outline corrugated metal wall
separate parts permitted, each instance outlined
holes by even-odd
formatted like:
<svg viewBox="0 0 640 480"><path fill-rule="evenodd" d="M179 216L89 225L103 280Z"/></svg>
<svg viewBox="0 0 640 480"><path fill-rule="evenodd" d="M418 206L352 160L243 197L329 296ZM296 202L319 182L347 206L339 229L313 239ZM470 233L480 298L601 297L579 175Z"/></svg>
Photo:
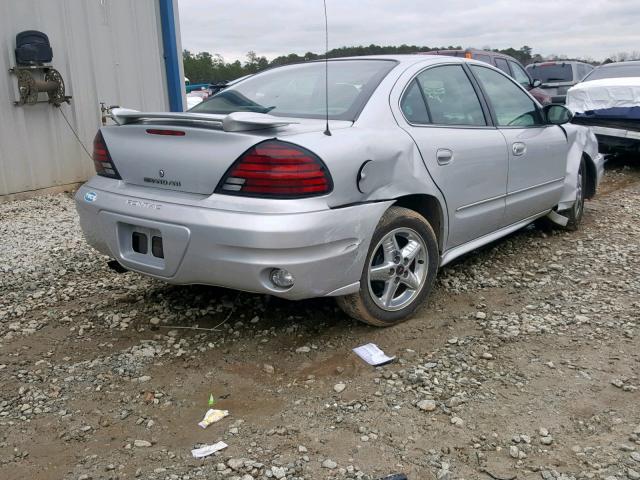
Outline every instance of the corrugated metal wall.
<svg viewBox="0 0 640 480"><path fill-rule="evenodd" d="M156 0L1 0L0 5L0 195L21 192L82 181L94 174L93 165L77 142L58 109L46 103L17 107L12 102L18 98L16 77L6 71L14 65L15 34L24 30L40 30L48 34L53 50L53 67L60 71L65 81L68 95L72 95L71 105L63 104L62 109L90 152L93 138L100 124L99 102L150 111L169 110L158 4Z"/></svg>

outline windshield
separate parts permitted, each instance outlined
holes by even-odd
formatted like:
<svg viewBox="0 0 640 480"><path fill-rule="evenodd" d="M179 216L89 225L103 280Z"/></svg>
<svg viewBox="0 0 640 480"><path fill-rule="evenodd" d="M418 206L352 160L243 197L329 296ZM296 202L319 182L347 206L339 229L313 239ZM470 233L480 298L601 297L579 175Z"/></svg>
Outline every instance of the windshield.
<svg viewBox="0 0 640 480"><path fill-rule="evenodd" d="M635 64L623 65L625 64L599 67L593 70L590 74L585 77L583 81L589 81L609 78L632 77L640 77L640 64L634 63Z"/></svg>
<svg viewBox="0 0 640 480"><path fill-rule="evenodd" d="M543 64L539 65L533 65L526 67L533 79L539 80L543 83L569 82L573 81L573 75L572 66L569 64Z"/></svg>
<svg viewBox="0 0 640 480"><path fill-rule="evenodd" d="M325 118L325 62L311 62L272 69L251 77L218 93L190 110L190 112L224 114L235 112L251 112L268 113L272 115L308 118ZM328 109L330 119L354 121L376 87L397 62L385 60L338 60L329 62Z"/></svg>

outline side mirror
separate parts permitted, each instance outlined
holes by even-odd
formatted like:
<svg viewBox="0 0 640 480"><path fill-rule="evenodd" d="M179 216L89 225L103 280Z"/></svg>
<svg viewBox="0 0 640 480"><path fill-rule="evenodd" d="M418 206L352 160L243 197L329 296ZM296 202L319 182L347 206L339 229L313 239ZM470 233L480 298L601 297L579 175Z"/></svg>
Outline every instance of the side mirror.
<svg viewBox="0 0 640 480"><path fill-rule="evenodd" d="M561 104L551 104L543 107L543 111L548 124L559 125L565 124L570 122L573 117L573 113L565 106Z"/></svg>
<svg viewBox="0 0 640 480"><path fill-rule="evenodd" d="M542 82L538 79L534 79L531 84L531 85L533 88L537 88L541 86L542 84Z"/></svg>

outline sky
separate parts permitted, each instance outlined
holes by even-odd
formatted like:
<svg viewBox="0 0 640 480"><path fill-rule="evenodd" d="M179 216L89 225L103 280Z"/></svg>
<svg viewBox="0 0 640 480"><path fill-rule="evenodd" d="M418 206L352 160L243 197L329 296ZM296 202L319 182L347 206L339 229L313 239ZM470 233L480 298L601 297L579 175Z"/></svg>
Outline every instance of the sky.
<svg viewBox="0 0 640 480"><path fill-rule="evenodd" d="M383 45L414 45L437 46L460 45L464 47L519 48L526 45L544 56L553 54L602 60L612 54L640 50L640 0L345 0L327 0L329 32L329 48L374 44ZM324 21L322 0L178 0L183 48L195 52L205 51L222 55L226 61L244 60L248 50L271 59L281 54L324 51Z"/></svg>

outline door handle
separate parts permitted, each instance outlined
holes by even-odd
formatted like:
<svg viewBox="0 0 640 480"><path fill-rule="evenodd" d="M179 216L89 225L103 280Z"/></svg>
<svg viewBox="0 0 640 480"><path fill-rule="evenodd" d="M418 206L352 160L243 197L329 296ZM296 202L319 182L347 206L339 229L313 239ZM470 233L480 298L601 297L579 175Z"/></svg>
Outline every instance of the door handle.
<svg viewBox="0 0 640 480"><path fill-rule="evenodd" d="M526 152L526 144L521 142L516 142L512 144L512 149L514 156L521 156L525 154Z"/></svg>
<svg viewBox="0 0 640 480"><path fill-rule="evenodd" d="M436 157L438 164L443 165L450 163L453 157L453 152L449 149L443 148L439 148L436 153Z"/></svg>

